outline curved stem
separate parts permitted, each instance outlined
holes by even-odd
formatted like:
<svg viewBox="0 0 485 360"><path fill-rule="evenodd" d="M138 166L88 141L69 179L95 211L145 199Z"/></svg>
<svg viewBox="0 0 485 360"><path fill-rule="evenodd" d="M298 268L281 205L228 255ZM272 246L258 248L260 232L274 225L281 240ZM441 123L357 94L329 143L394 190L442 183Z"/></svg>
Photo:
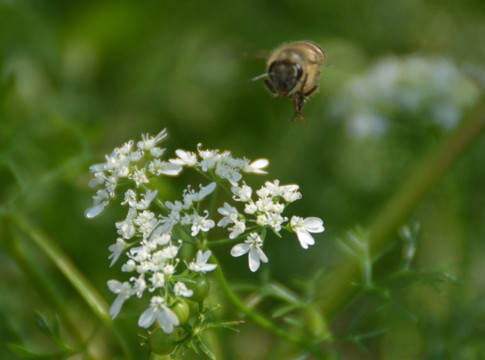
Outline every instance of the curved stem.
<svg viewBox="0 0 485 360"><path fill-rule="evenodd" d="M247 307L230 288L226 280L220 264L213 255L213 258L218 265L215 271L217 279L222 290L232 304L240 311L257 324L276 335L289 341L304 346L309 346L311 343L285 331L281 328L277 326L265 317L252 309Z"/></svg>

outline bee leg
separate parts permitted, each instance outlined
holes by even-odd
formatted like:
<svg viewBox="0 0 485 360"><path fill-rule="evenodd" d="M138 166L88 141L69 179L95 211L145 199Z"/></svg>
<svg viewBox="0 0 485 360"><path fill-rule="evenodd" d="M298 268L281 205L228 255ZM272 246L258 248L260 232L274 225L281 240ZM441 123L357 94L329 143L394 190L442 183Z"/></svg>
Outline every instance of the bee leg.
<svg viewBox="0 0 485 360"><path fill-rule="evenodd" d="M314 86L309 89L305 91L303 91L303 95L308 96L309 96L315 92L318 88L318 85L316 85Z"/></svg>
<svg viewBox="0 0 485 360"><path fill-rule="evenodd" d="M293 119L294 122L298 119L300 119L302 123L306 122L302 114L303 109L306 102L306 98L305 97L302 93L299 92L295 94L294 102L295 108L295 113Z"/></svg>
<svg viewBox="0 0 485 360"><path fill-rule="evenodd" d="M272 84L269 80L264 80L264 82L267 88L274 94L276 94L277 93Z"/></svg>

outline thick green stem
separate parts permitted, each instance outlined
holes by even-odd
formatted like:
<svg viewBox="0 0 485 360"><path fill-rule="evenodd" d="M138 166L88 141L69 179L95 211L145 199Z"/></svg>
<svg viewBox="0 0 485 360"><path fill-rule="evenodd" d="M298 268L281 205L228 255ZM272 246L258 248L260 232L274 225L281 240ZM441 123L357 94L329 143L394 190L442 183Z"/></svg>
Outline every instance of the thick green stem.
<svg viewBox="0 0 485 360"><path fill-rule="evenodd" d="M229 300L237 309L243 313L250 319L260 326L280 337L287 340L305 347L310 345L311 343L283 330L283 329L279 327L262 315L247 307L230 288L226 280L222 269L219 262L215 272L217 279L222 290Z"/></svg>
<svg viewBox="0 0 485 360"><path fill-rule="evenodd" d="M219 265L216 271L216 275L220 286L223 291L229 300L237 309L243 313L250 319L262 327L268 330L278 336L286 339L292 342L301 344L302 340L295 336L286 332L274 324L263 316L257 313L253 310L245 306L245 305L230 288Z"/></svg>
<svg viewBox="0 0 485 360"><path fill-rule="evenodd" d="M404 223L432 188L485 129L485 97L480 102L467 118L442 144L425 156L394 196L384 206L374 221L369 225L368 229L371 248L375 252L385 246L391 234ZM358 268L356 262L349 260L344 260L329 276L327 283L321 295L324 313L330 316L336 314L341 304L353 289L351 284L357 273Z"/></svg>
<svg viewBox="0 0 485 360"><path fill-rule="evenodd" d="M22 216L16 213L12 213L10 217L13 221L23 232L27 234L30 238L48 257L78 292L97 317L110 329L117 338L120 346L128 359L134 358L118 330L114 327L109 315L109 306L104 299L88 280L72 262L70 258L59 248L55 244L47 235L36 229Z"/></svg>

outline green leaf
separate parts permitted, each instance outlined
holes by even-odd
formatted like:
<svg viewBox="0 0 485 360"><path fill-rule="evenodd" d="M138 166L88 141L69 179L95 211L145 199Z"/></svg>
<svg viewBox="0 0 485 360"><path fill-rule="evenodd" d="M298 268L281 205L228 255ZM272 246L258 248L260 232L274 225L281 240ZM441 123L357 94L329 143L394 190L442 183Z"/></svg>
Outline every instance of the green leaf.
<svg viewBox="0 0 485 360"><path fill-rule="evenodd" d="M285 300L290 303L295 303L299 301L298 296L293 292L289 289L281 284L275 282L271 282L268 288L274 295L283 300Z"/></svg>
<svg viewBox="0 0 485 360"><path fill-rule="evenodd" d="M37 324L37 325L41 331L50 337L54 336L53 335L53 331L47 319L42 313L38 312L36 312L35 315L35 320Z"/></svg>
<svg viewBox="0 0 485 360"><path fill-rule="evenodd" d="M209 345L203 336L197 336L197 347L209 358L213 360L216 360L216 356L215 355L212 351Z"/></svg>
<svg viewBox="0 0 485 360"><path fill-rule="evenodd" d="M28 358L40 358L38 357L42 355L41 354L30 350L27 348L21 345L12 343L7 344L7 345L10 351L19 356L19 357Z"/></svg>
<svg viewBox="0 0 485 360"><path fill-rule="evenodd" d="M358 253L350 246L344 241L340 239L337 239L337 244L341 251L348 256L354 259L358 262L361 262L362 260L362 256Z"/></svg>

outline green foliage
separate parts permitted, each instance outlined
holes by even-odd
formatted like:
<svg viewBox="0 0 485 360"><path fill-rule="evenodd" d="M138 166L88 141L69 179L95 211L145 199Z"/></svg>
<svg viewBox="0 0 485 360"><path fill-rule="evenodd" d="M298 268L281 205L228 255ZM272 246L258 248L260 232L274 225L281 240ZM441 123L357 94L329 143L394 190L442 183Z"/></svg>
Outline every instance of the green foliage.
<svg viewBox="0 0 485 360"><path fill-rule="evenodd" d="M325 218L326 232L309 254L282 238L264 250L274 254L266 272L255 277L244 268L225 267L229 262L221 255L221 266L234 294L244 300L237 306L224 295L223 285L214 278L206 298L204 289L200 297L222 305L217 312L188 303L192 311L209 311L210 322L195 324L192 314L175 353L181 358L280 359L483 359L485 329L485 285L483 280L485 175L483 124L484 52L483 1L318 1L170 2L166 1L0 1L0 352L5 360L24 358L67 359L76 354L88 359L149 358L149 347L140 347L135 315L141 308L131 308L112 324L106 310L115 297L106 288L106 280L119 275L114 268L107 269L108 246L116 236L112 224L122 218L121 211L113 205L97 223L87 221L82 214L91 202L87 167L103 160L102 154L127 139L168 127L173 146L188 147L199 141L211 148L230 149L249 158L265 157L271 160L270 174L286 183L297 183L307 196L297 211ZM311 39L324 47L329 57L320 81L321 89L305 106L306 125L292 123L293 105L285 99L272 98L261 85L247 81L264 70L264 55L284 41ZM379 80L377 69L391 53L401 65L413 54L425 59L446 59L460 75L458 83L443 82L440 93L425 93L417 110L399 108L403 98L374 102L367 99L377 87L366 87L362 98L347 87L356 79ZM347 119L336 110L347 101L358 109L373 102L376 115L387 117L387 131L375 137L350 137ZM435 125L430 114L449 114L449 95L461 105L458 126L444 129ZM160 182L158 192L168 199L185 186ZM400 88L414 94L416 78L399 79ZM462 136L454 137L464 123ZM404 222L421 226L400 227ZM358 223L362 228L348 233Z"/></svg>

